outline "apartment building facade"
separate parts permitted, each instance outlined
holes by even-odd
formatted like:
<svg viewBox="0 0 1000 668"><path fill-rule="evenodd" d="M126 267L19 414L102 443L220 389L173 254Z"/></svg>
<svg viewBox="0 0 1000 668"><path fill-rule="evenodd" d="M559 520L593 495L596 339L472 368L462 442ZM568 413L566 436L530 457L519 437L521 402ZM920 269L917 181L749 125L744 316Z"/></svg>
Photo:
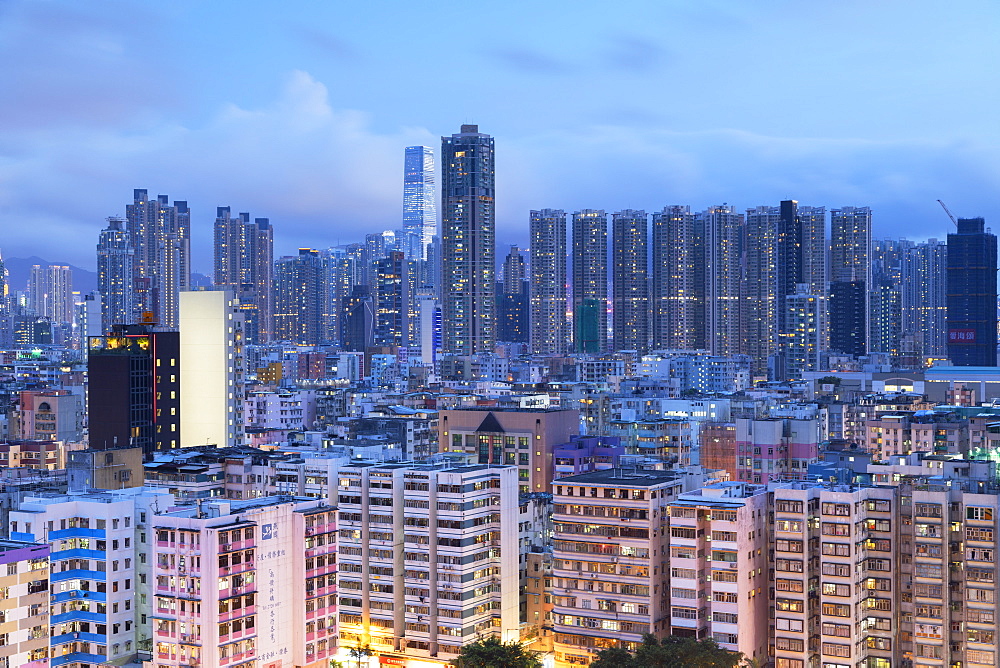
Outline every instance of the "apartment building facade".
<svg viewBox="0 0 1000 668"><path fill-rule="evenodd" d="M341 468L338 475L339 637L341 660L349 660L351 649L369 647L382 664L436 666L455 658L463 645L493 634L506 641L520 638L517 468L512 466L448 466L357 463Z"/></svg>
<svg viewBox="0 0 1000 668"><path fill-rule="evenodd" d="M326 667L336 650L336 518L332 508L318 500L287 496L273 496L245 501L211 501L156 514L151 520L152 543L153 641L153 665L157 668L194 665L245 668Z"/></svg>

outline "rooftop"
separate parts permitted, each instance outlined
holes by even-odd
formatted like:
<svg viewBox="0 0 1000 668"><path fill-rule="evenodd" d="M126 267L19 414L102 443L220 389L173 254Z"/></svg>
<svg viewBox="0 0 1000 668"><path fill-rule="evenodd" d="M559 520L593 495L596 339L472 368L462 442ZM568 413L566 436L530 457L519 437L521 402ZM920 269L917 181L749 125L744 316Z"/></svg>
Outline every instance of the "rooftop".
<svg viewBox="0 0 1000 668"><path fill-rule="evenodd" d="M620 485L630 487L648 487L679 480L680 476L673 471L648 470L633 468L614 468L589 472L556 479L555 484L600 484L608 486Z"/></svg>

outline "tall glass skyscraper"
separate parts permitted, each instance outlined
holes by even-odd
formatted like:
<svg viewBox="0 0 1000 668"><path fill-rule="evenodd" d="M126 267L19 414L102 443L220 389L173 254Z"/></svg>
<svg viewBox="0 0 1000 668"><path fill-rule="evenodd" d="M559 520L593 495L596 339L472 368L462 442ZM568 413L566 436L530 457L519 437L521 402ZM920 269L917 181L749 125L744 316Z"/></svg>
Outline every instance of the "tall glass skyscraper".
<svg viewBox="0 0 1000 668"><path fill-rule="evenodd" d="M479 132L477 125L462 125L460 133L442 139L442 162L445 167L442 180L442 228L441 233L443 350L446 354L467 355L493 351L496 339L495 278L494 139L490 136Z"/></svg>
<svg viewBox="0 0 1000 668"><path fill-rule="evenodd" d="M436 234L435 175L433 148L425 146L405 147L403 206L403 226L405 231L416 235L420 238L421 256L410 259L427 260L427 249Z"/></svg>
<svg viewBox="0 0 1000 668"><path fill-rule="evenodd" d="M949 357L955 366L997 366L997 237L986 230L983 217L957 220L957 232L947 235L947 320Z"/></svg>
<svg viewBox="0 0 1000 668"><path fill-rule="evenodd" d="M130 243L129 236L123 227L125 221L120 218L112 217L107 219L108 227L101 232L97 246L98 290L102 297L101 332L108 333L115 324L132 324L135 320L135 308L133 288L133 271L134 251Z"/></svg>

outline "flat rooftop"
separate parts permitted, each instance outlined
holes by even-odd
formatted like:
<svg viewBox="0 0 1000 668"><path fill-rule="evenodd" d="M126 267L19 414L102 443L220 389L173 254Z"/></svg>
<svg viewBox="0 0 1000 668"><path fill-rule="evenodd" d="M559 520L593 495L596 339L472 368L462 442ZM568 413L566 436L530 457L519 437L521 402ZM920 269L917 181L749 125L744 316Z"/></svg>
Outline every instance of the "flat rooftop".
<svg viewBox="0 0 1000 668"><path fill-rule="evenodd" d="M579 474L553 480L554 484L600 484L608 486L618 485L632 487L641 486L648 487L681 479L677 472L671 471L613 468Z"/></svg>

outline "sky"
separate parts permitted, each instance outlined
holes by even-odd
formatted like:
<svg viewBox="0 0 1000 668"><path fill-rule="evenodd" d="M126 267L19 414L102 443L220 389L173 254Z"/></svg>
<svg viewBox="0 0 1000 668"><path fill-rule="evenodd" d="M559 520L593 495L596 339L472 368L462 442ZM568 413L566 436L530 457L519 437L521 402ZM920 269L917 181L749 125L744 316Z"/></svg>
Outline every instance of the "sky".
<svg viewBox="0 0 1000 668"><path fill-rule="evenodd" d="M0 253L94 267L96 240L107 216L122 215L135 187L190 203L195 271L211 272L211 231L217 205L269 218L275 230L275 256L294 254L299 246L328 247L401 226L403 147L422 144L440 148L440 138L471 122L496 139L498 244L527 244L528 211L541 208L660 209L669 204L689 204L695 210L726 202L741 209L791 198L811 206L871 205L876 237L942 238L952 226L935 200L942 199L957 216L983 216L1000 230L1000 67L1000 4L992 0L841 0L830 2L768 0L464 1L274 2L214 0L129 1L0 0Z"/></svg>

